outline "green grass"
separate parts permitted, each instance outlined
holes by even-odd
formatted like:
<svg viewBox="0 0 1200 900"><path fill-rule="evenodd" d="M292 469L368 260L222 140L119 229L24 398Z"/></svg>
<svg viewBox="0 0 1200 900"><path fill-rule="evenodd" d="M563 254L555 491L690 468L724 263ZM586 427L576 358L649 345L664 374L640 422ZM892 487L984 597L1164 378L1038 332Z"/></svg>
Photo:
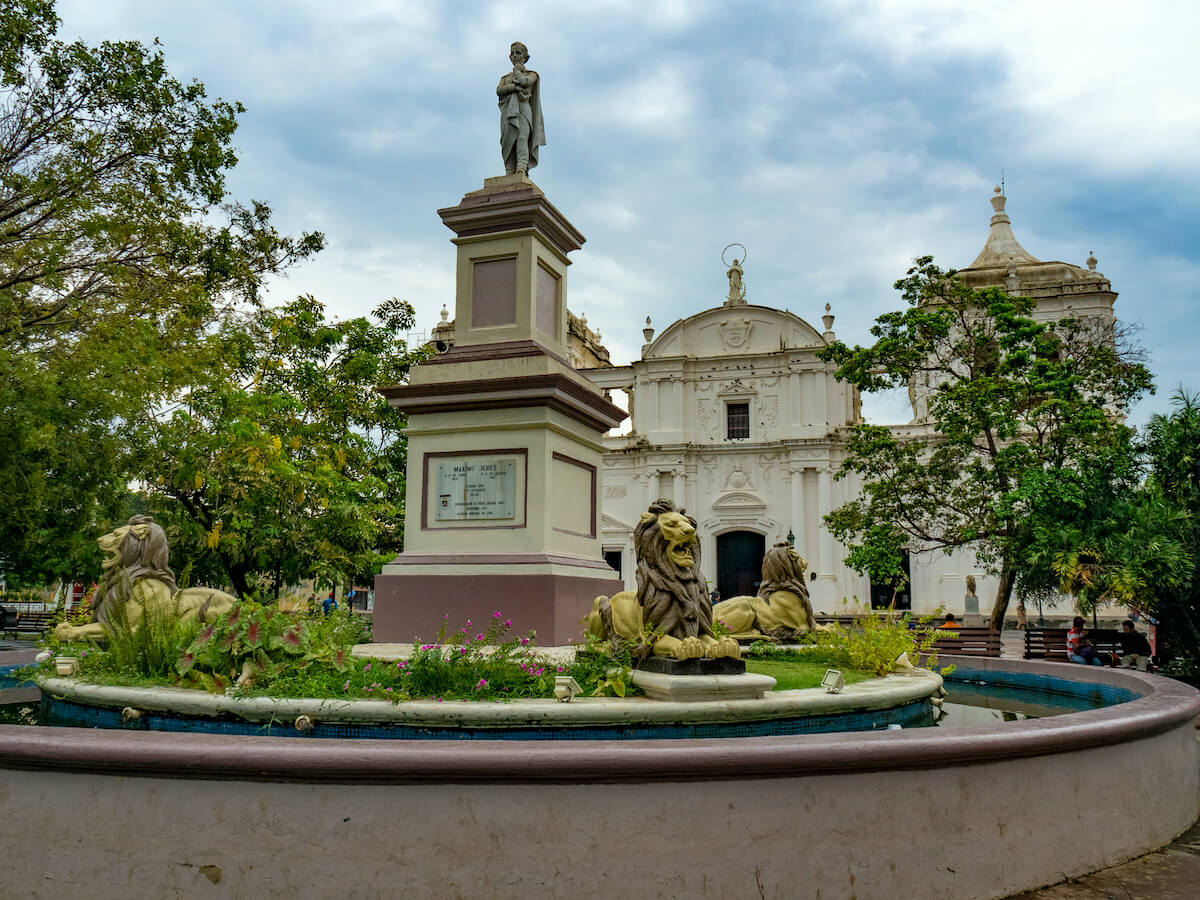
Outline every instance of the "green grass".
<svg viewBox="0 0 1200 900"><path fill-rule="evenodd" d="M829 665L798 660L758 659L746 659L746 672L765 675L775 678L777 682L775 690L788 690L818 687ZM843 668L840 669L847 684L853 684L874 678L872 674Z"/></svg>

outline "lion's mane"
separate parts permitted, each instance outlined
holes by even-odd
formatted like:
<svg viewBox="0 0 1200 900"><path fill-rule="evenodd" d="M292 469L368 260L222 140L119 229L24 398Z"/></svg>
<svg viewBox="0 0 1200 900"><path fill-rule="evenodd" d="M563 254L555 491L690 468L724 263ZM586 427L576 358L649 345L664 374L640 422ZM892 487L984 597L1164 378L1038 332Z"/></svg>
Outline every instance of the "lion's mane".
<svg viewBox="0 0 1200 900"><path fill-rule="evenodd" d="M129 531L125 535L119 547L119 563L107 570L100 583L95 605L94 620L106 625L110 625L113 607L129 599L134 585L141 579L152 578L163 582L173 594L177 589L176 579L168 564L169 549L165 532L150 516L136 515L128 520ZM139 538L132 527L144 524L148 529L144 537Z"/></svg>
<svg viewBox="0 0 1200 900"><path fill-rule="evenodd" d="M810 595L804 580L804 566L798 557L793 557L794 550L791 545L785 542L774 543L770 550L765 554L762 566L762 579L758 593L759 597L769 603L771 594L778 591L788 591L794 593L803 602L808 630L814 630L816 626L810 601ZM796 636L790 633L783 637L790 638Z"/></svg>
<svg viewBox="0 0 1200 900"><path fill-rule="evenodd" d="M694 528L697 523L670 500L663 498L652 503L633 533L637 560L637 598L642 610L645 624L664 634L679 638L713 635L711 606L706 589L706 583L700 571L699 541L693 545L693 565L687 568L676 566L667 555L667 542L660 529L658 518L662 513L677 512L685 516Z"/></svg>

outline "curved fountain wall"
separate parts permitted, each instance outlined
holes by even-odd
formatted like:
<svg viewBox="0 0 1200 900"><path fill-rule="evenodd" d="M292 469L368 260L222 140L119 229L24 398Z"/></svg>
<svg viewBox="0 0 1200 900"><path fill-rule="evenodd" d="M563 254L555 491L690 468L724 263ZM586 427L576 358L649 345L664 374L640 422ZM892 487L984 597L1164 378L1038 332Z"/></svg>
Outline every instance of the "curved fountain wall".
<svg viewBox="0 0 1200 900"><path fill-rule="evenodd" d="M1133 691L1140 699L1103 709L987 727L712 740L555 742L350 741L0 726L0 791L4 795L3 846L0 875L6 885L43 885L100 896L161 896L176 890L199 896L384 895L405 891L427 896L768 896L876 897L919 893L930 898L999 897L1115 863L1162 845L1193 823L1200 809L1194 717L1200 712L1200 693L1175 681L1131 672L1000 659L969 661L973 670L1049 674Z"/></svg>

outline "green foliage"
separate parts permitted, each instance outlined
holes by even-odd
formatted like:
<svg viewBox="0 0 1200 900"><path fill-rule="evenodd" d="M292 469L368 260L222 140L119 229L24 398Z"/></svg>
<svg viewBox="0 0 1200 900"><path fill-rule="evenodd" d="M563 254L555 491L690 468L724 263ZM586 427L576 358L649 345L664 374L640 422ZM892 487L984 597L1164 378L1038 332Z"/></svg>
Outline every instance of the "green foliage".
<svg viewBox="0 0 1200 900"><path fill-rule="evenodd" d="M239 595L269 584L276 589L314 574L325 581L353 582L375 575L381 562L394 557L402 543L406 456L402 418L389 408L377 386L401 382L421 352L410 353L399 335L414 323L412 306L396 300L383 304L370 319L327 320L320 302L303 296L279 308L227 319L218 335L226 363L193 382L184 399L169 414L145 421L136 431L136 464L147 489L146 502L170 536L173 557L193 561L199 577L230 582Z"/></svg>
<svg viewBox="0 0 1200 900"><path fill-rule="evenodd" d="M825 673L831 664L813 659L806 655L791 654L786 656L775 656L768 658L749 658L746 663L746 671L755 674L767 675L776 679L776 690L786 690L809 689L820 686ZM857 671L841 665L840 669L847 684L855 684L875 677L874 673Z"/></svg>
<svg viewBox="0 0 1200 900"><path fill-rule="evenodd" d="M53 2L12 0L0 6L0 410L0 490L7 499L6 514L0 524L0 564L14 583L40 584L62 577L95 578L99 570L93 535L128 514L128 428L169 402L194 373L213 366L212 326L231 307L257 305L262 280L320 249L322 235L282 236L270 224L270 208L258 202L245 206L226 196L225 175L236 162L232 144L241 105L207 98L203 84L172 78L160 49L125 40L91 46L59 40Z"/></svg>
<svg viewBox="0 0 1200 900"><path fill-rule="evenodd" d="M238 682L248 685L284 670L301 671L316 663L324 664L339 672L347 671L350 663L350 644L329 641L337 632L314 632L306 619L282 613L276 607L245 601L214 622L202 627L192 641L177 647L174 668L184 682L194 682L212 692L223 692Z"/></svg>
<svg viewBox="0 0 1200 900"><path fill-rule="evenodd" d="M1032 319L1033 301L992 288L974 290L924 257L897 283L908 308L880 316L871 330L873 345L851 348L838 342L822 351L822 358L837 364L836 376L867 392L911 387L928 407L931 432L914 434L866 424L853 427L839 478L854 474L864 482L860 497L825 516L831 531L849 547L848 564L882 581L900 572L900 550L952 552L960 547L974 549L981 563L1001 578L991 626L1000 628L1013 584L1027 570L1026 553L1037 543L1036 528L1085 510L1091 497L1131 464L1130 433L1116 416L1151 386L1149 372L1092 323L1068 319L1042 325Z"/></svg>
<svg viewBox="0 0 1200 900"><path fill-rule="evenodd" d="M236 610L212 624L181 626L172 645L165 629L155 629L155 638L136 629L128 640L154 643L156 665L132 665L126 652L86 645L50 646L55 653L69 653L81 658L80 677L102 683L182 686L254 696L379 699L495 700L553 697L555 677L570 674L588 695L634 695L628 655L615 657L594 641L582 646L572 663L550 663L535 645L533 633L510 638L511 622L496 612L481 630L469 621L450 635L444 626L436 641L416 646L409 659L393 663L352 658L351 647L370 638L360 617L348 611L300 618L254 602L243 602ZM43 664L43 672L53 670L53 660Z"/></svg>
<svg viewBox="0 0 1200 900"><path fill-rule="evenodd" d="M763 641L753 643L746 654L748 659L796 659L836 668L882 676L895 672L897 659L906 652L912 665L937 666L938 661L934 643L938 640L954 636L952 631L940 630L933 623L934 615L913 619L908 615L894 618L872 611L858 619L854 627L844 628L836 624L805 634L801 642L804 646L799 651ZM953 666L942 670L953 671Z"/></svg>
<svg viewBox="0 0 1200 900"><path fill-rule="evenodd" d="M131 627L125 604L114 604L111 608L111 618L105 629L107 636L105 651L112 669L149 677L167 677L172 676L179 647L188 644L200 629L198 622L180 622L178 592L169 606L145 605L127 584L124 594L141 607L141 621L137 628Z"/></svg>

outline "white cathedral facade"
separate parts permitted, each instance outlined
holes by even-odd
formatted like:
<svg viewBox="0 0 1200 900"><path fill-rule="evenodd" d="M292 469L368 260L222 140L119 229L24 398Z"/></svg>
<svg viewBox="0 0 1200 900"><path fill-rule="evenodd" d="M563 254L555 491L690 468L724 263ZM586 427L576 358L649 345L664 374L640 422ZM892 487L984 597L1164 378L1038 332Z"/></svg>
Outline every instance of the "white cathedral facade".
<svg viewBox="0 0 1200 900"><path fill-rule="evenodd" d="M632 423L629 433L605 437L601 535L606 560L621 573L628 588L635 588L633 528L651 500L668 496L697 520L702 541L700 566L721 597L755 593L763 554L774 542L790 540L809 563L811 597L817 612L855 611L893 595L889 586L877 585L845 566L846 549L824 527L823 515L854 497L860 487L852 478L834 479L844 459L847 428L861 420L858 391L833 377L834 366L821 361L816 353L835 339L832 315L827 304L821 330L791 312L746 301L736 260L730 271L730 298L723 304L674 322L656 334L648 326L641 357L629 365L581 369L602 389L627 394ZM1083 316L1111 330L1115 295L1090 256L1086 268L1036 259L1016 241L998 187L984 250L959 276L972 287L995 285L1036 300L1039 321ZM909 554L910 584L897 595L898 606L925 614L941 607L960 615L965 612L966 576L975 575L982 615L990 611L997 580L984 574L971 552ZM913 386L913 420L891 427L910 434L929 432L920 385Z"/></svg>

